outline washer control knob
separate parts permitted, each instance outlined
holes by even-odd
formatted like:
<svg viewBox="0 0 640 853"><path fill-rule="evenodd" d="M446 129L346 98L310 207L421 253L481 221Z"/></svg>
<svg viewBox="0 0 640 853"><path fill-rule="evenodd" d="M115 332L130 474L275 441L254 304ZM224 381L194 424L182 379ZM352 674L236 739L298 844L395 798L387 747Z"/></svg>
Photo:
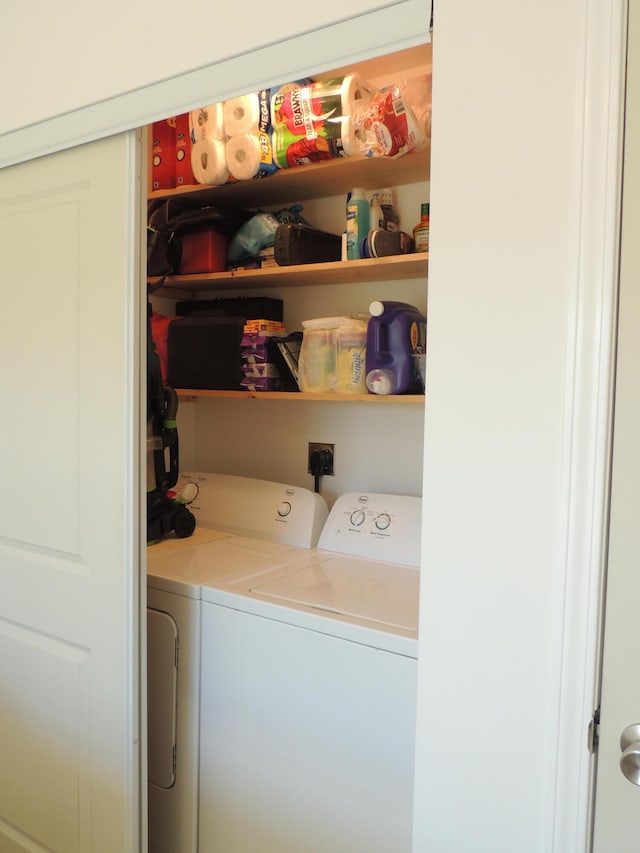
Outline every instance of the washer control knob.
<svg viewBox="0 0 640 853"><path fill-rule="evenodd" d="M365 514L363 510L358 509L352 512L350 517L350 521L352 525L357 527L362 525L365 519Z"/></svg>
<svg viewBox="0 0 640 853"><path fill-rule="evenodd" d="M375 520L375 526L380 530L384 530L388 529L391 523L391 516L387 513L380 513Z"/></svg>
<svg viewBox="0 0 640 853"><path fill-rule="evenodd" d="M286 517L290 514L292 507L289 501L283 501L279 506L277 512L280 517Z"/></svg>

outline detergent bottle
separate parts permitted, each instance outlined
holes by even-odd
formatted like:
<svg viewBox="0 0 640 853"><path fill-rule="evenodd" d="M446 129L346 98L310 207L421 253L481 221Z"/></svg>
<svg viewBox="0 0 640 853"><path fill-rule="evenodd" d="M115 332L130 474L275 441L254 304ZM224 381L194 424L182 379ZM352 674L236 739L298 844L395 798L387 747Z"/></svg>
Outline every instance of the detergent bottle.
<svg viewBox="0 0 640 853"><path fill-rule="evenodd" d="M420 393L424 391L424 376L426 341L426 318L416 307L406 303L389 301L373 301L369 308L370 316L367 332L366 359L366 386L370 392L383 395L409 393Z"/></svg>

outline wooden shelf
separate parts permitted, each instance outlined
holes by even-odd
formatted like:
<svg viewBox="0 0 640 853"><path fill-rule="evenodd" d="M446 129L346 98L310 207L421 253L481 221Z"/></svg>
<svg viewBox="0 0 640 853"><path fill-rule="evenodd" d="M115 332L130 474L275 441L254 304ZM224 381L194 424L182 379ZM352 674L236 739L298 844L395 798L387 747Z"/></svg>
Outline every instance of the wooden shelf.
<svg viewBox="0 0 640 853"><path fill-rule="evenodd" d="M195 389L175 389L181 401L191 401L201 398L221 398L271 400L298 402L356 403L382 405L424 405L425 395L414 394L394 395L383 396L374 394L345 394L294 392L262 392Z"/></svg>
<svg viewBox="0 0 640 853"><path fill-rule="evenodd" d="M428 264L428 253L421 253L360 260L276 267L253 270L241 270L168 277L156 292L172 296L183 296L187 293L211 291L310 285L322 285L400 280L426 277ZM160 281L156 276L148 279L150 285Z"/></svg>
<svg viewBox="0 0 640 853"><path fill-rule="evenodd" d="M395 159L380 157L348 157L281 170L270 176L262 179L228 183L220 186L194 185L182 186L174 189L149 192L149 200L185 196L201 205L224 204L248 208L267 206L272 207L283 204L299 202L302 196L305 200L345 194L355 186L360 186L370 190L385 186L396 186L429 180L429 150L423 150Z"/></svg>

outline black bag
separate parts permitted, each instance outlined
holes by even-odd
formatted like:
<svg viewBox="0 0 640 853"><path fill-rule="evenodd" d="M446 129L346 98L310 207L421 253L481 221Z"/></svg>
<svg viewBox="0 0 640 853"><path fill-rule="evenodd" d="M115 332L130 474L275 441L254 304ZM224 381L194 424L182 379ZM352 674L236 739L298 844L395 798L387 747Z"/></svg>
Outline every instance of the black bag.
<svg viewBox="0 0 640 853"><path fill-rule="evenodd" d="M195 230L205 225L215 225L217 229L231 237L254 214L235 208L223 208L219 206L211 206L198 207L179 198L152 200L148 206L147 229L147 276L152 277L161 277L161 281L154 284L154 288L160 286L166 277L178 273L182 255L182 246L180 235Z"/></svg>

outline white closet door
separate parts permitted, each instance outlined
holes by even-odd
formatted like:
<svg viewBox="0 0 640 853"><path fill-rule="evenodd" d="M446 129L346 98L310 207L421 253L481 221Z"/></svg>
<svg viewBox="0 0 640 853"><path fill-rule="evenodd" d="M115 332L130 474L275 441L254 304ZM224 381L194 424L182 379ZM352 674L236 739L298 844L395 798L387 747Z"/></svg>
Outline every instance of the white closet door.
<svg viewBox="0 0 640 853"><path fill-rule="evenodd" d="M138 479L137 327L139 314L136 280L139 209L136 194L137 140L129 133L0 171L0 253L2 273L2 304L0 310L0 387L2 395L0 446L0 851L126 853L139 849L139 748L137 524Z"/></svg>

